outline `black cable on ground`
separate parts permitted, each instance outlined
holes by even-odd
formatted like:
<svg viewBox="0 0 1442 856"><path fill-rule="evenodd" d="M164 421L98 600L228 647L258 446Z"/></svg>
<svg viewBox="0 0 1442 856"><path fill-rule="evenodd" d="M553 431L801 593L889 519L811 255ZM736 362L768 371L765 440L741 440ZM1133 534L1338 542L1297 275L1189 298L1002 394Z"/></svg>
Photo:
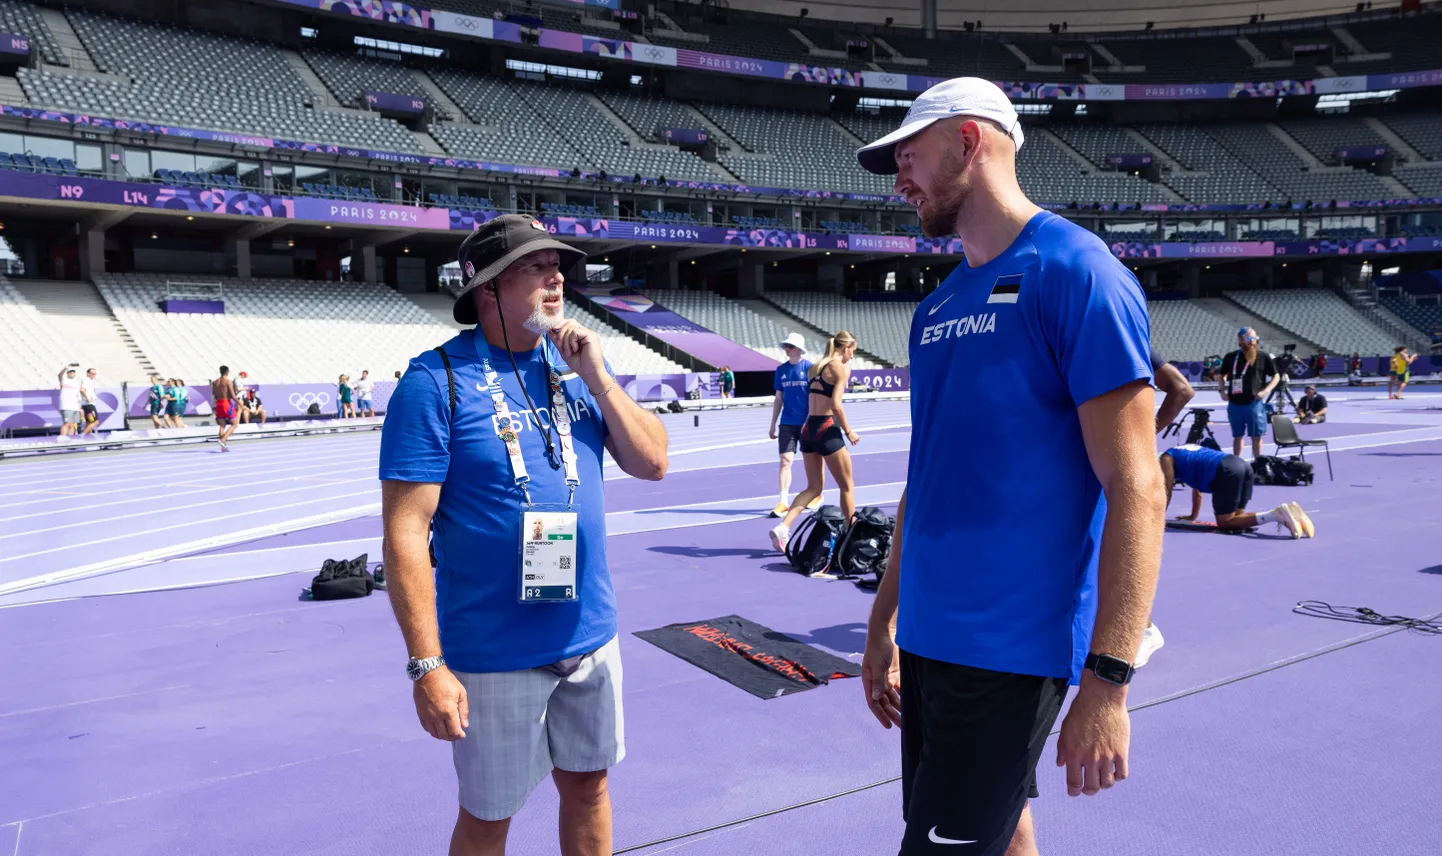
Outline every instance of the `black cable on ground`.
<svg viewBox="0 0 1442 856"><path fill-rule="evenodd" d="M1306 600L1298 603L1292 611L1296 614L1333 620L1377 626L1399 627L1423 635L1442 635L1442 621L1379 614L1368 607L1335 606L1319 600Z"/></svg>
<svg viewBox="0 0 1442 856"><path fill-rule="evenodd" d="M1158 698L1128 708L1129 713L1155 707L1243 681L1406 630L1428 634L1442 634L1442 611L1421 619L1410 619L1393 616L1378 616L1370 610L1365 611L1381 619L1377 621L1340 617L1335 619L1376 625L1384 628L1377 632L1330 645L1247 672ZM613 856L641 851L664 844L746 824L758 820L880 787L900 781L901 776L894 776L880 781L745 817L615 850ZM1302 601L1292 610L1298 614L1313 615L1312 611L1304 611L1303 606L1314 604L1337 610L1356 609L1359 616L1364 608L1332 607L1320 601ZM1060 729L1056 728L1048 736L1054 736Z"/></svg>

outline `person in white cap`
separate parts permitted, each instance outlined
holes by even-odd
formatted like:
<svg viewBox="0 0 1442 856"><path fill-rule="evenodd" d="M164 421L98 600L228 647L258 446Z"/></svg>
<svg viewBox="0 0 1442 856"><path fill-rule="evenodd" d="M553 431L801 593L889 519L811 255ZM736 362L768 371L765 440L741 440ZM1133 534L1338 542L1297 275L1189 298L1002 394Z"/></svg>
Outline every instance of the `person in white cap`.
<svg viewBox="0 0 1442 856"><path fill-rule="evenodd" d="M962 77L937 85L917 98L900 128L856 153L863 169L896 176L894 190L915 207L925 236L958 235L966 258L916 309L909 341L912 419L909 467L888 564L871 613L862 673L867 704L884 726L902 728L903 856L934 853L991 856L1037 854L1027 797L1036 797L1035 768L1071 683L1080 687L1061 727L1055 764L1065 767L1068 794L1095 794L1126 777L1130 731L1125 698L1157 581L1164 527L1165 489L1155 450L1149 320L1140 285L1097 236L1032 204L1018 186L1015 155L1025 140L1016 111L997 85Z"/></svg>
<svg viewBox="0 0 1442 856"><path fill-rule="evenodd" d="M780 343L787 356L787 362L780 364L775 371L773 385L775 393L769 431L770 438L778 441L779 461L779 501L770 513L772 517L783 517L789 508L793 461L800 442L801 431L808 417L807 383L811 361L805 359L805 340L799 332L790 332ZM818 508L822 501L819 495L807 508Z"/></svg>

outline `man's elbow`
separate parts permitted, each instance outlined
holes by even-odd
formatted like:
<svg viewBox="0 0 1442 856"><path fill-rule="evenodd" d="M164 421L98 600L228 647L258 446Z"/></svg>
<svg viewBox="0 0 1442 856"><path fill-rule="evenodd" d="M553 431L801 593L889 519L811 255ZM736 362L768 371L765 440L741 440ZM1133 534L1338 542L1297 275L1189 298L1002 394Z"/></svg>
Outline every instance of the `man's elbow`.
<svg viewBox="0 0 1442 856"><path fill-rule="evenodd" d="M1164 515L1168 498L1163 477L1159 466L1140 465L1126 470L1117 471L1102 487L1110 505L1127 505L1144 510L1152 510L1159 516ZM1125 503L1124 498L1131 501Z"/></svg>
<svg viewBox="0 0 1442 856"><path fill-rule="evenodd" d="M629 475L642 480L655 481L661 481L666 474L669 463L667 456L663 453L658 455L637 456L641 458L622 469Z"/></svg>

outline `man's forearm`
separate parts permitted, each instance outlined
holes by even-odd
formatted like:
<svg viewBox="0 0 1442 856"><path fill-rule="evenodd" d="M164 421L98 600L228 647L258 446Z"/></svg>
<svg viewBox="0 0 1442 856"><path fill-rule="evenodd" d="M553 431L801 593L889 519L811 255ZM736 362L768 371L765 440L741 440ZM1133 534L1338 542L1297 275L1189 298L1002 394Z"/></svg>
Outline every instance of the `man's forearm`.
<svg viewBox="0 0 1442 856"><path fill-rule="evenodd" d="M611 391L597 398L614 447L613 452L622 470L633 477L658 480L664 476L668 463L668 440L665 428L658 417L642 408L621 389L613 377L607 374L602 378L600 392L611 386Z"/></svg>
<svg viewBox="0 0 1442 856"><path fill-rule="evenodd" d="M424 658L442 655L437 622L434 578L425 537L387 524L383 547L383 554L388 596L406 645L409 657Z"/></svg>
<svg viewBox="0 0 1442 856"><path fill-rule="evenodd" d="M901 562L903 520L906 503L906 491L904 487L898 507L890 550L885 572L875 595L869 619L869 627L878 633L884 630L894 639L899 587L899 574Z"/></svg>
<svg viewBox="0 0 1442 856"><path fill-rule="evenodd" d="M773 403L770 426L773 430L777 425L778 420L783 406L781 395L778 391Z"/></svg>
<svg viewBox="0 0 1442 856"><path fill-rule="evenodd" d="M1159 470L1153 467L1134 466L1127 478L1106 492L1107 510L1100 548L1098 576L1098 607L1091 648L1092 652L1105 653L1130 661L1138 649L1149 615L1158 577L1164 521L1163 486Z"/></svg>

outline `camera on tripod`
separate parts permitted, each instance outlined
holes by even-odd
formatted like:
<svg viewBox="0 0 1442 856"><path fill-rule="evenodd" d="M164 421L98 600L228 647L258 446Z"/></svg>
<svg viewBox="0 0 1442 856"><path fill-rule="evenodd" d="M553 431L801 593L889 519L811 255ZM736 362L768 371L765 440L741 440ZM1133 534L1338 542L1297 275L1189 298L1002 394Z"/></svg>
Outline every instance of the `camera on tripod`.
<svg viewBox="0 0 1442 856"><path fill-rule="evenodd" d="M1179 434L1182 428L1190 419L1190 424L1185 443L1189 445L1200 445L1220 451L1220 446L1209 426L1210 418L1210 409L1202 407L1189 408L1175 423L1169 424L1162 434L1163 439Z"/></svg>

